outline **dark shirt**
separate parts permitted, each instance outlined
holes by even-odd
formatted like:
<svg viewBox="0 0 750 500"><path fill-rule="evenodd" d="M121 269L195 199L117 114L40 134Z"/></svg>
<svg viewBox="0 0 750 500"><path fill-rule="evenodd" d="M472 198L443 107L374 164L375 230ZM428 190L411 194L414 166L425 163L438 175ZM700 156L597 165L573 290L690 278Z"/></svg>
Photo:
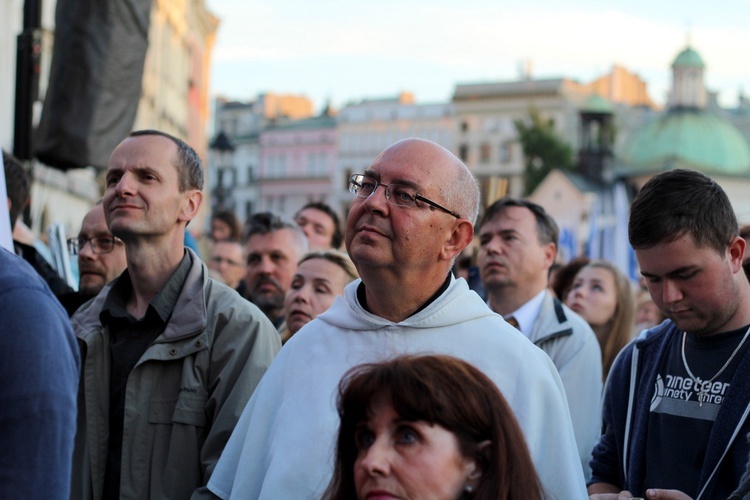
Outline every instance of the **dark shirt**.
<svg viewBox="0 0 750 500"><path fill-rule="evenodd" d="M444 282L438 290L423 304L415 311L409 315L410 317L422 311L444 293L450 285L451 279L451 274L449 274ZM367 305L365 284L362 280L357 289L357 298L360 304L365 310L370 311Z"/></svg>
<svg viewBox="0 0 750 500"><path fill-rule="evenodd" d="M245 280L243 279L236 288L235 290L243 297L247 299L248 295L248 288Z"/></svg>
<svg viewBox="0 0 750 500"><path fill-rule="evenodd" d="M750 345L750 338L745 342L724 371L717 375L742 340L749 326L745 326L738 330L706 338L687 335L685 349L686 359L692 373L706 389L704 397L699 396L700 390L685 368L682 356L682 335L675 336L670 345L670 353L662 362L657 379L648 422L646 475L643 488L677 489L695 498L698 493L700 471L705 460L706 448L723 399L729 394L732 379L743 356ZM711 498L727 498L737 484L737 477L732 480L718 482Z"/></svg>
<svg viewBox="0 0 750 500"><path fill-rule="evenodd" d="M77 310L85 303L96 296L94 295L83 294L79 291L69 292L58 297L59 302L63 305L69 317L72 317Z"/></svg>
<svg viewBox="0 0 750 500"><path fill-rule="evenodd" d="M65 280L60 277L54 269L34 247L14 240L13 242L16 254L26 260L45 281L53 293L57 298L68 293L74 292L73 288L69 286Z"/></svg>
<svg viewBox="0 0 750 500"><path fill-rule="evenodd" d="M103 498L119 498L119 492L126 389L128 377L146 350L165 329L170 318L191 266L191 259L187 251L181 262L162 290L151 300L144 316L138 320L127 312L127 303L132 294L132 283L127 270L118 278L106 298L99 318L104 326L108 326L110 333L110 346L111 364L110 387L109 440L105 476Z"/></svg>

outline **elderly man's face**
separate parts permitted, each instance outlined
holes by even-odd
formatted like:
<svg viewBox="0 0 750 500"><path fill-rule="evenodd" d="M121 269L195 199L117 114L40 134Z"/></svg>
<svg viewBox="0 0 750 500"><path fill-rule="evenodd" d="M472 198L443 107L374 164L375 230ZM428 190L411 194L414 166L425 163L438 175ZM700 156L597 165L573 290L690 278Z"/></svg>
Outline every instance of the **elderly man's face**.
<svg viewBox="0 0 750 500"><path fill-rule="evenodd" d="M107 253L94 253L90 242L94 239L94 245L98 247L97 238L113 238L106 224L103 207L99 204L92 208L83 219L82 226L78 236L79 240L78 263L80 276L79 281L79 291L84 295L97 295L106 284L121 274L127 266L124 244L119 240L115 240L113 249ZM85 240L86 244L79 244Z"/></svg>
<svg viewBox="0 0 750 500"><path fill-rule="evenodd" d="M447 166L433 146L420 143L399 143L383 152L368 169L365 173L382 184L367 198L357 197L353 199L347 222L346 247L361 275L365 269L387 268L398 273L406 271L419 272L433 270L439 263L439 253L456 218L439 210L431 210L429 206L421 202L415 208L406 208L393 205L386 200L385 184L398 183L415 187L421 195L441 205L447 205L438 188L451 180Z"/></svg>

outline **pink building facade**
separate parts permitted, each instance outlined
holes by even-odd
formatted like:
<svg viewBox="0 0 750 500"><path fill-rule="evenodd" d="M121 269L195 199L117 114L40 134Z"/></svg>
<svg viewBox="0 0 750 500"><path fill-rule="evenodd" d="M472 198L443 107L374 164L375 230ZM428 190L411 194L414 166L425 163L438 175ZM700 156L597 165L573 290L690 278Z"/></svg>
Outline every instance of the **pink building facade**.
<svg viewBox="0 0 750 500"><path fill-rule="evenodd" d="M334 186L334 173L337 162L337 137L336 116L322 115L312 118L299 120L267 128L260 135L260 158L257 182L258 194L256 211L274 211L291 217L303 206L312 201L322 201L330 204L334 193L340 190L341 186Z"/></svg>

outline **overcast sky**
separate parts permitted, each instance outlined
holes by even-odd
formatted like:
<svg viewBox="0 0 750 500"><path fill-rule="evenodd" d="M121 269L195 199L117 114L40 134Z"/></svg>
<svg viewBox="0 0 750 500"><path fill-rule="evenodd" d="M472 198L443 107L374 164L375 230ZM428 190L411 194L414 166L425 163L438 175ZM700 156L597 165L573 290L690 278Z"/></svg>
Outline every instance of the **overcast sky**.
<svg viewBox="0 0 750 500"><path fill-rule="evenodd" d="M621 65L646 79L652 99L663 105L671 79L671 63L689 39L706 64L706 82L709 89L719 91L722 105L735 105L740 88L750 95L750 0L630 0L626 1L588 0L548 1L464 0L207 0L208 8L222 19L213 56L212 94L249 101L262 92L305 94L319 110L329 98L335 107L363 99L393 96L404 90L413 92L418 103L449 101L456 84L518 79L521 61L530 61L534 78L568 77L585 83L608 72L613 64Z"/></svg>

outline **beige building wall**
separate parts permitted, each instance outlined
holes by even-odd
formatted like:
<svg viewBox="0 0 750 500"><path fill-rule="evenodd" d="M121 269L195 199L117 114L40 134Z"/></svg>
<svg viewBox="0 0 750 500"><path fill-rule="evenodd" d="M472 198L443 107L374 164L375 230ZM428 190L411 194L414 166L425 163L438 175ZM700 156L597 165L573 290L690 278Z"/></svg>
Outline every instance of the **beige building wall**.
<svg viewBox="0 0 750 500"><path fill-rule="evenodd" d="M263 103L263 111L265 119L272 119L281 117L285 117L294 120L307 118L313 116L313 103L309 98L303 95L280 94L266 93L261 96Z"/></svg>
<svg viewBox="0 0 750 500"><path fill-rule="evenodd" d="M630 106L644 106L654 109L658 109L658 107L648 94L647 83L636 74L632 73L622 66L614 65L609 73L585 85L585 89L596 93L612 102L617 103L626 104Z"/></svg>
<svg viewBox="0 0 750 500"><path fill-rule="evenodd" d="M219 22L206 8L204 0L154 0L149 31L149 46L146 56L142 85L142 93L135 122L134 129L152 128L167 132L188 141L203 157L206 149L206 128L209 110L209 76L211 55Z"/></svg>
<svg viewBox="0 0 750 500"><path fill-rule="evenodd" d="M188 114L187 85L189 77L189 63L190 56L186 39L188 28L187 6L189 0L155 0L152 5L152 10L149 31L149 46L146 56L142 85L142 93L135 122L134 129L157 129L187 140Z"/></svg>
<svg viewBox="0 0 750 500"><path fill-rule="evenodd" d="M211 55L220 21L206 9L205 0L153 0L149 33L149 47L146 55L142 85L142 92L133 129L154 129L166 132L182 139L192 146L204 161L204 165L207 169L207 127L209 115L209 79ZM207 183L204 187L205 199L200 212L190 227L196 237L210 211Z"/></svg>
<svg viewBox="0 0 750 500"><path fill-rule="evenodd" d="M522 196L524 189L524 158L514 123L515 120L528 121L532 109L538 111L543 119L554 119L556 133L569 144L578 145L579 129L579 109L589 95L589 91L576 81L565 79L527 80L480 84L457 84L453 99L455 126L453 152L466 163L481 184L483 204L505 195Z"/></svg>

